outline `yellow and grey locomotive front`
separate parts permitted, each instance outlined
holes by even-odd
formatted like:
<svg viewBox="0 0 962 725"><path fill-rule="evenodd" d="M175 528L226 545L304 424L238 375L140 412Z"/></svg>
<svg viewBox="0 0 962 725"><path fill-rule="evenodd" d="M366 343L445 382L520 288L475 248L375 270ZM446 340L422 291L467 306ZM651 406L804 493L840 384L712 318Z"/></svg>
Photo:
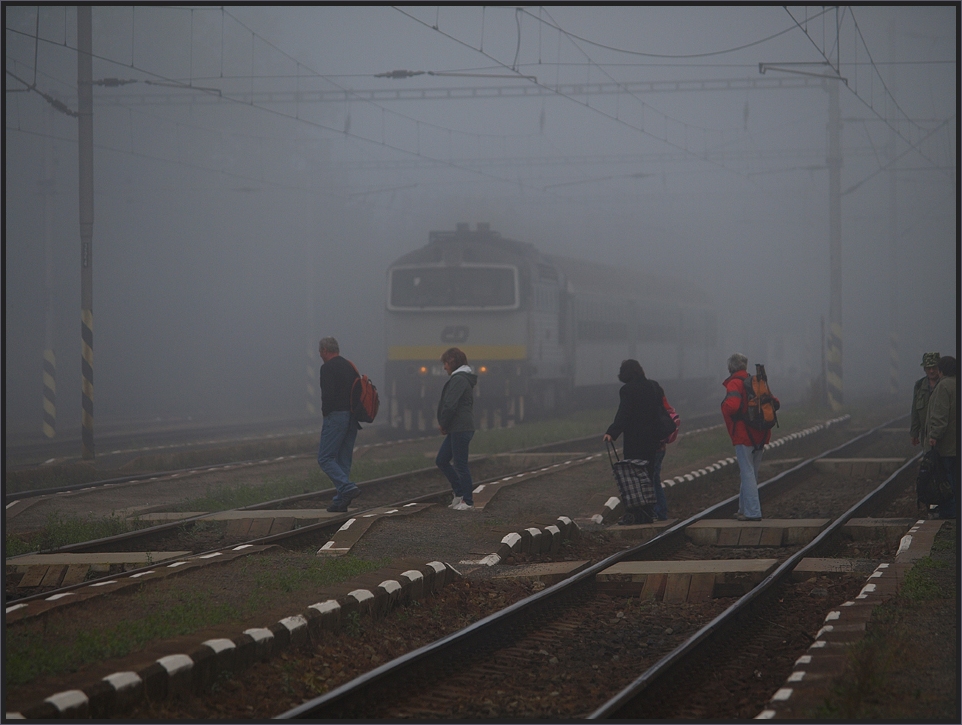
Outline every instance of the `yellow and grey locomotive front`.
<svg viewBox="0 0 962 725"><path fill-rule="evenodd" d="M391 425L420 430L432 429L438 396L447 378L439 358L450 346L462 349L478 376L475 405L477 422L481 427L510 425L523 420L532 377L539 381L562 377L562 353L558 327L559 282L553 268L544 263L539 271L539 254L533 245L507 239L480 223L473 232L467 224L459 224L456 230L431 232L428 245L399 258L388 270L386 326L387 356L386 375ZM539 315L539 307L551 307L555 307Z"/></svg>

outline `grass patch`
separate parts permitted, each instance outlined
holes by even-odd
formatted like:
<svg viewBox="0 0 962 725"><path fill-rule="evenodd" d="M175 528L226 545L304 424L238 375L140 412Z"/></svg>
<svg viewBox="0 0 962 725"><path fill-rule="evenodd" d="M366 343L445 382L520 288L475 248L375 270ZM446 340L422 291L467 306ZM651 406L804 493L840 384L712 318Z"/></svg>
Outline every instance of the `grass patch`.
<svg viewBox="0 0 962 725"><path fill-rule="evenodd" d="M957 534L954 528L944 527L937 536L929 556L918 560L907 573L896 597L875 608L864 638L849 649L845 672L833 685L820 706L802 718L832 721L897 721L902 722L957 721L957 625L946 628L948 621L955 622L957 575L956 556Z"/></svg>
<svg viewBox="0 0 962 725"><path fill-rule="evenodd" d="M557 420L531 422L508 428L477 431L472 441L471 454L492 454L587 436L596 432L600 438L614 413L608 409L576 413ZM208 489L204 496L182 501L170 510L178 511L201 511L210 512L253 505L280 498L332 488L331 481L321 472L315 469L304 478L285 477L266 479L261 485L222 486ZM410 455L386 460L355 458L351 474L351 479L360 482L430 467L433 462L422 455Z"/></svg>
<svg viewBox="0 0 962 725"><path fill-rule="evenodd" d="M214 448L178 451L166 453L150 454L138 457L124 468L126 472L176 470L187 468L200 467L247 460L257 460L282 456L307 454L316 451L318 443L318 434L294 436L290 438L258 441Z"/></svg>
<svg viewBox="0 0 962 725"><path fill-rule="evenodd" d="M125 533L141 527L136 521L130 521L116 514L95 518L82 518L56 513L49 516L44 527L38 531L25 534L5 534L5 551L7 557L39 551L45 551L76 543L98 539Z"/></svg>
<svg viewBox="0 0 962 725"><path fill-rule="evenodd" d="M919 602L951 596L950 592L944 591L935 575L937 570L943 569L948 565L943 561L936 561L930 555L917 561L904 577L899 593L899 597L909 602Z"/></svg>
<svg viewBox="0 0 962 725"><path fill-rule="evenodd" d="M7 685L22 685L40 677L74 671L87 664L139 651L152 642L188 634L216 625L245 619L256 614L258 610L275 602L279 591L293 594L344 581L386 565L387 561L366 561L350 556L327 559L311 556L279 560L275 557L250 557L236 564L235 586L231 587L234 597L222 598L217 591L183 586L174 588L164 601L158 601L154 592L148 593L144 586L135 594L128 608L130 615L119 620L106 616L101 626L78 626L72 617L52 616L41 622L26 623L7 628L5 640L5 676Z"/></svg>
<svg viewBox="0 0 962 725"><path fill-rule="evenodd" d="M514 427L483 430L476 431L471 443L471 452L475 454L484 454L499 453L538 446L598 434L599 441L615 416L615 408L579 412L556 419L523 423Z"/></svg>
<svg viewBox="0 0 962 725"><path fill-rule="evenodd" d="M103 471L99 471L95 466L88 462L80 462L70 464L39 466L27 469L15 471L5 471L4 475L7 495L40 489L65 487L98 481L104 478Z"/></svg>

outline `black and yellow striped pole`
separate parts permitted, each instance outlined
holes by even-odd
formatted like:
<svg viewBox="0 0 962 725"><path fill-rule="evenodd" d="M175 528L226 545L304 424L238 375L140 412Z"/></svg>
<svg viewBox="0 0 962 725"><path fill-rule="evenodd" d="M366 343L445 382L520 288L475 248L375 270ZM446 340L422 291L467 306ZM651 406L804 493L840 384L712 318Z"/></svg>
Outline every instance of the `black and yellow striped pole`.
<svg viewBox="0 0 962 725"><path fill-rule="evenodd" d="M842 295L841 188L841 174L842 158L840 142L840 135L842 124L839 101L839 79L826 82L829 95L828 146L827 163L829 171L829 222L830 280L829 325L826 358L826 377L828 404L833 411L841 410L843 403Z"/></svg>
<svg viewBox="0 0 962 725"><path fill-rule="evenodd" d="M89 460L94 458L93 415L93 332L92 285L93 169L92 46L92 30L91 7L80 5L77 9L78 86L79 205L80 230L81 238L81 307L82 329L82 457Z"/></svg>
<svg viewBox="0 0 962 725"><path fill-rule="evenodd" d="M49 438L55 437L56 433L56 359L53 349L46 348L43 355L43 420L42 427L44 435Z"/></svg>

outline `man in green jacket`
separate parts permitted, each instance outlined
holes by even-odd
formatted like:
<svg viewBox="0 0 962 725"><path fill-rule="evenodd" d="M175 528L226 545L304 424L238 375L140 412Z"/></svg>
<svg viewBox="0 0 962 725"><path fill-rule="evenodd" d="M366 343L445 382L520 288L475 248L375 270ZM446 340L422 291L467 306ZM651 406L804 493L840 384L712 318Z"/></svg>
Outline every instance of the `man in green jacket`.
<svg viewBox="0 0 962 725"><path fill-rule="evenodd" d="M925 444L935 449L952 485L953 497L949 503L939 506L933 516L942 519L955 519L958 494L957 457L958 438L957 377L957 359L948 355L939 359L938 366L940 378L931 394L928 402L925 429L926 437Z"/></svg>
<svg viewBox="0 0 962 725"><path fill-rule="evenodd" d="M921 364L926 375L915 382L913 392L910 421L910 433L912 446L922 443L924 448L926 412L931 394L939 380L938 364L940 357L938 352L924 353Z"/></svg>

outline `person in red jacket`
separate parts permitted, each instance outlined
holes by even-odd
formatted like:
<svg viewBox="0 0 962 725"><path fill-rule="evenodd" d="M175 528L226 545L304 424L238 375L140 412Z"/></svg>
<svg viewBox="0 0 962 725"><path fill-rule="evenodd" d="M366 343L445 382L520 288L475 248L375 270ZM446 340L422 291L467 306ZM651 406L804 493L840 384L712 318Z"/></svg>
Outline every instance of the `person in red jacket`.
<svg viewBox="0 0 962 725"><path fill-rule="evenodd" d="M758 479L758 470L762 459L763 449L770 439L772 430L762 430L751 427L746 423L747 399L745 392L745 380L750 378L747 368L748 360L746 356L735 352L728 360L728 368L730 376L722 383L726 390L726 396L722 402L721 409L732 443L735 448L740 474L740 484L739 505L735 518L744 521L756 521L762 518L761 510L757 487ZM780 405L775 398L776 408Z"/></svg>

